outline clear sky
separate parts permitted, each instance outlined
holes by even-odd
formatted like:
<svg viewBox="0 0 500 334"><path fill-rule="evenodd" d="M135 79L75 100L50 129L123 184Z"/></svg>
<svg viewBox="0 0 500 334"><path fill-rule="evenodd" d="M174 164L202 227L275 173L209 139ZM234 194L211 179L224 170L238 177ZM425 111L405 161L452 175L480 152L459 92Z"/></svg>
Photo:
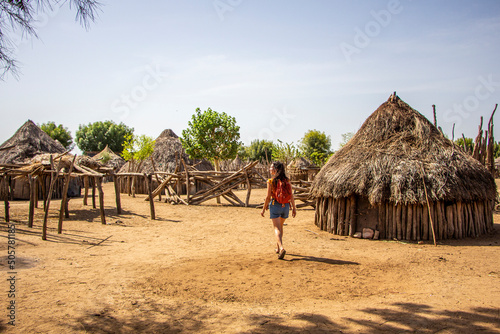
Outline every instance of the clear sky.
<svg viewBox="0 0 500 334"><path fill-rule="evenodd" d="M75 22L75 12L66 5L38 16L38 39L18 41L15 56L20 63L21 73L17 79L9 75L0 84L0 142L6 141L28 118L39 124L51 121L66 126L74 137L79 124L110 120L133 127L137 135L144 134L155 138L165 129L170 128L180 136L196 108L217 110L235 117L240 129L242 141L248 146L254 138L297 143L309 129L323 131L332 138L332 149L338 149L343 133L356 132L367 117L395 91L405 101L432 121L432 104L436 105L439 124L449 137L455 122L455 137L476 137L480 116L487 120L500 97L500 1L494 0L392 0L388 1L332 0L181 0L103 0L98 18L88 31ZM500 140L500 131L497 125L495 132L496 141ZM499 125L500 110L495 118Z"/></svg>

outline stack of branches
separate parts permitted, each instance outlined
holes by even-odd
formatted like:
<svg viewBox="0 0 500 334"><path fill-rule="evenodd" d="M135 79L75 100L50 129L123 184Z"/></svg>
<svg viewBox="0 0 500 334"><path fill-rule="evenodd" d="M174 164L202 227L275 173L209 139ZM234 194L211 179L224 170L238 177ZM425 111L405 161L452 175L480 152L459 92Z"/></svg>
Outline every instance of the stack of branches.
<svg viewBox="0 0 500 334"><path fill-rule="evenodd" d="M481 116L479 125L478 130L478 134L475 139L473 148L472 152L466 145L466 140L464 134L462 134L463 142L463 148L466 153L470 154L473 158L477 160L483 165L490 171L492 175L495 175L494 146L495 146L494 137L494 131L493 117L498 105L496 104L488 122L487 129L486 131L483 131L483 117Z"/></svg>
<svg viewBox="0 0 500 334"><path fill-rule="evenodd" d="M311 198L310 193L311 187L313 182L311 181L298 180L300 181L292 181L292 188L294 196L294 201L301 201L302 203L296 203L296 207L298 208L310 206L315 207L316 203L314 198Z"/></svg>
<svg viewBox="0 0 500 334"><path fill-rule="evenodd" d="M254 172L253 169L257 163L256 161L247 164L239 170L235 172L205 171L196 170L195 166L186 166L184 159L179 160L183 164L184 170L179 173L180 167L178 164L174 173L159 172L155 173L162 176L162 180L158 187L152 192L152 198L160 195L165 189L166 195L166 202L174 204L197 205L214 198L222 197L232 205L250 207L249 201L252 185L262 183L261 177ZM185 184L187 189L193 189L195 182L199 182L204 183L207 187L192 194L188 191L185 199L181 198L178 194L175 189L179 189L179 184ZM239 199L233 191L239 188L241 185L245 185L247 189L247 194L245 202Z"/></svg>

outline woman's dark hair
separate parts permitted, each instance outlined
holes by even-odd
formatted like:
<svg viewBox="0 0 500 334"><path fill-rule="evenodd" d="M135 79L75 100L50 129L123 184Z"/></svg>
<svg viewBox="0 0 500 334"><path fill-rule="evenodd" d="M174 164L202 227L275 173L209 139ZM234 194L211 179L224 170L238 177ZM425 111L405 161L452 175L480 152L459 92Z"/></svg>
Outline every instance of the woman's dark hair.
<svg viewBox="0 0 500 334"><path fill-rule="evenodd" d="M285 170L284 165L282 162L276 161L272 163L272 167L276 170L276 173L272 180L272 184L274 189L277 185L277 181L279 180L283 181L288 180L288 178L285 173Z"/></svg>

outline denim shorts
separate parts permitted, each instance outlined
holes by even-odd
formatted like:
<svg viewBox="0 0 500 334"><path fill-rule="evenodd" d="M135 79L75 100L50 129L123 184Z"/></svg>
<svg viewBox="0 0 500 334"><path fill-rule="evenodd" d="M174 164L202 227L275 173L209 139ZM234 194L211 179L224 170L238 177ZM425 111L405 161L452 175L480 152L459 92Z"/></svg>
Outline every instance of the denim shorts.
<svg viewBox="0 0 500 334"><path fill-rule="evenodd" d="M269 205L270 217L272 219L281 217L282 218L287 219L289 216L289 212L290 204L287 202L284 206L276 201L276 200L272 199Z"/></svg>

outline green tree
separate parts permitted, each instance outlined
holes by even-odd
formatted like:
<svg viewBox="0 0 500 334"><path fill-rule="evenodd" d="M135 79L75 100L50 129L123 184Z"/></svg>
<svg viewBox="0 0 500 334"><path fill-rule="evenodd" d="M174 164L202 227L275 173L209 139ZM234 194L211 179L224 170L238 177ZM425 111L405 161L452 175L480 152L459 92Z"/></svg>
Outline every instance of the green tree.
<svg viewBox="0 0 500 334"><path fill-rule="evenodd" d="M188 128L182 131L181 143L187 153L191 158L200 159L205 158L213 161L216 170L220 171L220 160L234 159L241 144L239 131L240 127L236 125L236 121L234 117L228 115L224 112L220 113L209 108L202 112L198 107L190 122L188 122Z"/></svg>
<svg viewBox="0 0 500 334"><path fill-rule="evenodd" d="M342 137L342 141L339 146L341 148L346 145L355 134L356 133L350 132L348 132L341 135Z"/></svg>
<svg viewBox="0 0 500 334"><path fill-rule="evenodd" d="M61 124L57 125L56 126L55 122L49 121L38 126L45 132L53 139L59 141L67 150L72 149L73 145L73 139L69 130Z"/></svg>
<svg viewBox="0 0 500 334"><path fill-rule="evenodd" d="M331 138L323 132L316 130L310 130L305 133L304 137L300 140L300 149L304 156L310 159L318 165L322 165L330 153L331 143Z"/></svg>
<svg viewBox="0 0 500 334"><path fill-rule="evenodd" d="M249 159L253 161L267 162L271 162L273 155L274 145L272 141L264 140L257 140L252 141L250 145L247 149L247 154Z"/></svg>
<svg viewBox="0 0 500 334"><path fill-rule="evenodd" d="M144 160L145 160L151 156L154 150L155 145L155 141L153 138L143 135L137 137L131 134L125 136L124 148L122 155L125 160L131 162L133 166L136 165L132 170L138 171L140 168Z"/></svg>
<svg viewBox="0 0 500 334"><path fill-rule="evenodd" d="M465 138L465 147L464 144L464 139L462 138L457 138L459 139L455 140L455 144L457 145L466 151L467 153L472 154L474 147L474 140L471 138Z"/></svg>
<svg viewBox="0 0 500 334"><path fill-rule="evenodd" d="M37 37L36 27L37 17L38 14L45 13L55 8L59 8L59 5L68 1L42 0L33 1L27 0L0 0L0 79L3 79L5 74L10 71L16 76L17 70L17 63L14 57L14 53L17 46L17 41L10 37L9 35L19 32L17 35L24 37ZM75 6L77 13L77 17L83 25L88 29L89 23L95 19L96 13L100 5L97 0L70 0L70 7Z"/></svg>
<svg viewBox="0 0 500 334"><path fill-rule="evenodd" d="M296 158L301 156L300 150L291 143L284 143L278 139L278 144L275 144L273 149L272 156L273 161L281 161L287 166L290 162Z"/></svg>
<svg viewBox="0 0 500 334"><path fill-rule="evenodd" d="M133 134L134 129L129 127L122 123L117 124L111 121L100 122L89 123L88 125L80 125L77 131L75 140L78 147L84 153L95 151L101 151L108 145L111 150L115 152L123 152L123 147L126 137Z"/></svg>

